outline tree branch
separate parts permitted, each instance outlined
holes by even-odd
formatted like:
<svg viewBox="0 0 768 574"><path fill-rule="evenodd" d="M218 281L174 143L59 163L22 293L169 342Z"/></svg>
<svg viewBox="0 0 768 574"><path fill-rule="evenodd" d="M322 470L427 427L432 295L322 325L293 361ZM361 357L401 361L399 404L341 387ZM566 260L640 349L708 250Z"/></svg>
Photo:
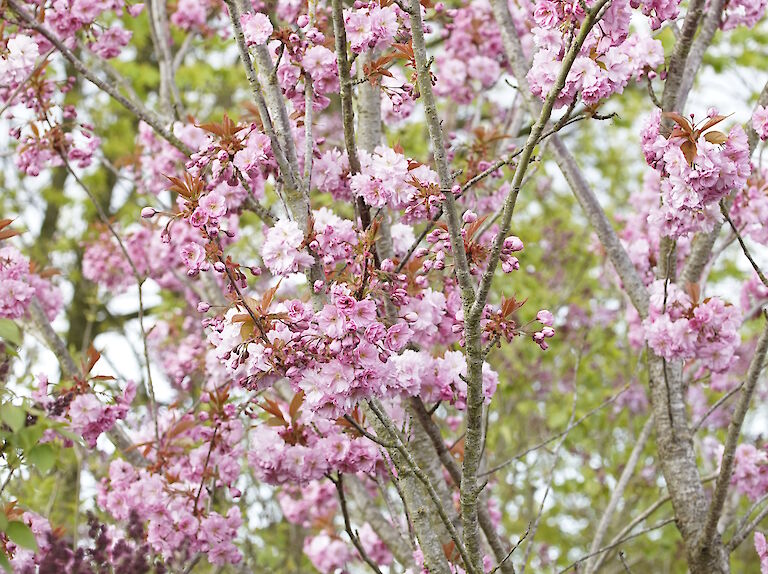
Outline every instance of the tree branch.
<svg viewBox="0 0 768 574"><path fill-rule="evenodd" d="M638 438L626 464L612 493L608 504L602 516L598 525L590 548L590 552L596 552L600 547L609 525L619 503L622 499L627 486L633 474L642 453L653 429L653 415L651 415L646 422ZM590 574L596 570L595 566L596 560L590 559L587 564L585 570L585 574Z"/></svg>
<svg viewBox="0 0 768 574"><path fill-rule="evenodd" d="M33 300L27 309L27 316L30 320L47 346L57 358L61 369L63 378L73 378L79 371L74 360L67 349L65 343L57 334L50 323L44 311L37 300ZM117 422L106 434L117 450L133 465L137 467L144 467L148 465L148 461L137 451L135 446L118 424Z"/></svg>
<svg viewBox="0 0 768 574"><path fill-rule="evenodd" d="M613 547L638 525L644 521L663 505L671 500L671 496L668 494L661 498L636 517L619 532L610 542L609 546ZM599 570L607 555L602 553L594 567L595 571ZM717 478L717 473L714 473L702 479L702 483L707 483Z"/></svg>
<svg viewBox="0 0 768 574"><path fill-rule="evenodd" d="M444 508L437 492L429 477L419 466L402 440L399 432L379 402L375 399L368 402L368 405L394 441L396 449L408 464L410 470L425 487L442 522L452 539L465 565L465 569L472 574L482 574L482 570L476 570L465 546Z"/></svg>
<svg viewBox="0 0 768 574"><path fill-rule="evenodd" d="M674 522L676 518L668 518L661 521L636 533L629 535L617 541L599 549L596 552L585 555L558 572L557 574L563 574L592 557L608 551L628 541L663 527Z"/></svg>
<svg viewBox="0 0 768 574"><path fill-rule="evenodd" d="M445 444L440 430L427 410L420 397L412 397L409 401L412 411L430 439L440 460L457 487L461 485L461 470ZM515 570L513 564L507 561L509 554L505 550L491 518L484 500L480 500L478 506L478 517L480 526L497 561L501 570L505 574L514 574Z"/></svg>
<svg viewBox="0 0 768 574"><path fill-rule="evenodd" d="M627 253L620 241L576 161L560 138L556 134L552 136L551 147L555 160L581 205L622 282L624 288L641 317L647 316L648 300L647 291ZM518 84L518 89L533 116L537 114L539 105L534 99L526 77L530 67L523 50L519 35L516 30L507 4L502 0L491 0L491 6L496 20L500 28L504 50Z"/></svg>
<svg viewBox="0 0 768 574"><path fill-rule="evenodd" d="M374 560L372 560L365 550L356 531L353 530L350 521L343 484L343 474L339 473L337 479L329 478L335 485L338 495L346 531L362 560L377 574L383 574Z"/></svg>
<svg viewBox="0 0 768 574"><path fill-rule="evenodd" d="M165 125L159 116L139 102L131 100L122 94L114 87L100 78L82 61L52 32L40 23L21 6L17 0L7 0L7 4L21 19L26 27L44 36L70 63L76 71L106 93L141 120L148 124L162 137L187 156L191 155L194 151L175 136L169 127Z"/></svg>
<svg viewBox="0 0 768 574"><path fill-rule="evenodd" d="M722 457L720 473L718 477L699 544L702 549L712 544L728 490L735 461L735 453L743 424L748 409L768 352L768 313L764 313L767 321L764 330L758 342L755 354L750 365L745 383L741 388L741 394L729 426Z"/></svg>
<svg viewBox="0 0 768 574"><path fill-rule="evenodd" d="M760 511L756 517L733 536L726 546L728 552L731 553L746 539L749 534L757 528L762 521L768 517L768 505Z"/></svg>

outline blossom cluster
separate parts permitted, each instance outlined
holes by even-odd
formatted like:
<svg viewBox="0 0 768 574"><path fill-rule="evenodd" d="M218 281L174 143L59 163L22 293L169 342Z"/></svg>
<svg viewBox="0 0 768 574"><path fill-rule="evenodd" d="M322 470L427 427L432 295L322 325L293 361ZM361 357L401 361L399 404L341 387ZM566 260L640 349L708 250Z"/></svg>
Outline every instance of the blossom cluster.
<svg viewBox="0 0 768 574"><path fill-rule="evenodd" d="M344 25L352 51L359 54L367 50L383 49L391 45L394 40L400 26L398 19L399 8L393 3L383 7L377 2L356 2L355 7L344 10Z"/></svg>
<svg viewBox="0 0 768 574"><path fill-rule="evenodd" d="M159 423L159 442L155 442L151 430L146 437L152 448L143 449L145 456L156 462L162 460L163 466L153 464L147 468L136 468L121 459L111 462L108 476L101 481L98 504L118 520L127 521L133 512L147 525L147 541L155 552L167 559L180 556L191 557L201 552L215 565L238 563L242 557L234 542L242 522L239 509L234 505L223 514L209 509L209 490L203 487L209 482L213 488L225 488L235 499L242 494L234 485L241 472L240 460L244 453L244 429L242 423L233 417L235 413L234 405L224 405L222 411L216 411L226 395L206 395L206 400L212 404L212 411L202 411L198 416L168 411Z"/></svg>
<svg viewBox="0 0 768 574"><path fill-rule="evenodd" d="M761 532L756 531L754 535L754 545L760 561L761 574L768 574L768 544L765 535Z"/></svg>
<svg viewBox="0 0 768 574"><path fill-rule="evenodd" d="M304 392L306 408L334 417L350 411L360 400L399 394L461 403L466 390L462 377L465 368L462 352L446 351L443 356L434 358L425 351L404 350L408 342L426 344L438 338L457 340L452 328L444 324L441 335L441 319L447 318L447 300L442 294L426 288L420 297L407 298L402 309L403 319L388 327L378 319L376 303L368 297L356 301L346 286L336 285L331 288L331 301L315 313L310 305L297 300L281 301L268 310L262 309L264 320L257 316L257 325L251 324L252 318L241 309L231 309L222 321L211 323L210 341L235 380L250 387L265 388L283 376L288 377L296 390ZM495 388L497 376L490 370L486 377L489 397Z"/></svg>
<svg viewBox="0 0 768 574"><path fill-rule="evenodd" d="M364 152L360 154L361 172L349 177L349 186L353 194L364 199L366 204L376 208L386 206L396 210L405 209L403 222L412 222L433 216L442 204L443 196L439 189L437 174L427 166L408 159L396 150L385 146L378 146L372 153Z"/></svg>
<svg viewBox="0 0 768 574"><path fill-rule="evenodd" d="M735 359L735 352L740 340L738 329L741 323L741 314L737 307L725 303L717 297L707 298L700 302L675 284L666 284L660 279L651 285L651 303L648 318L642 321L646 340L655 353L669 360L679 360L698 359L702 365L715 372L725 371L730 367Z"/></svg>
<svg viewBox="0 0 768 574"><path fill-rule="evenodd" d="M724 7L724 14L720 26L724 30L731 30L738 27L743 26L750 28L756 25L764 16L768 7L768 0L730 0Z"/></svg>
<svg viewBox="0 0 768 574"><path fill-rule="evenodd" d="M640 8L643 13L651 19L651 27L655 30L659 29L664 22L671 21L677 18L679 14L679 5L681 0L630 0L631 7L636 9Z"/></svg>
<svg viewBox="0 0 768 574"><path fill-rule="evenodd" d="M61 309L62 301L61 293L49 280L34 272L28 259L21 254L14 246L0 247L0 318L17 319L22 317L33 300L37 300L51 321Z"/></svg>
<svg viewBox="0 0 768 574"><path fill-rule="evenodd" d="M734 455L734 469L731 481L737 491L743 494L753 501L768 493L768 452L765 447L758 448L748 442L737 445Z"/></svg>
<svg viewBox="0 0 768 574"><path fill-rule="evenodd" d="M29 36L22 34L18 34L13 37L8 39L6 46L7 52L0 59L0 76L4 85L9 87L17 85L26 79L33 69L37 61L39 54L38 44Z"/></svg>
<svg viewBox="0 0 768 574"><path fill-rule="evenodd" d="M47 519L31 511L25 511L16 519L29 527L38 548L37 552L17 545L11 541L5 542L5 549L11 557L9 561L13 572L20 574L34 574L40 572L77 572L81 574L97 574L102 571L105 564L110 564L113 574L146 574L163 571L163 564L152 564L154 560L149 545L144 541L145 529L134 512L131 516L124 531L99 522L93 514L88 513L87 534L85 541L82 536L74 549L71 541L58 529L53 530Z"/></svg>
<svg viewBox="0 0 768 574"><path fill-rule="evenodd" d="M593 106L613 94L621 93L631 80L639 79L648 74L664 62L664 53L661 42L641 32L630 34L630 18L632 13L629 0L613 1L603 17L600 26L593 27L567 76L564 87L557 96L555 105L559 107L568 106L580 99L586 106ZM578 27L585 16L584 6L591 7L595 2L539 0L534 11L535 26L532 31L537 47L528 79L532 92L543 100L547 97L560 71L562 61L568 49L570 34Z"/></svg>
<svg viewBox="0 0 768 574"><path fill-rule="evenodd" d="M129 381L121 394L111 397L108 403L96 394L89 383L77 376L70 386L53 387L46 376L42 375L38 377L38 388L33 397L41 408L45 410L52 419L65 422L72 433L80 435L91 448L95 447L99 436L113 428L118 421L126 418L136 394L137 387L133 381ZM48 439L54 439L59 435L50 430L47 434Z"/></svg>
<svg viewBox="0 0 768 574"><path fill-rule="evenodd" d="M663 235L675 238L690 234L694 232L711 230L718 216L717 202L731 192L741 190L746 184L751 171L750 155L746 134L740 126L733 127L727 135L720 132L710 132L692 142L691 137L724 119L714 110L710 110L705 124L700 127L691 125L685 118L677 117L678 125L668 139L661 134L662 114L657 110L652 115L642 135L642 144L647 163L658 172L661 201L649 214L649 225Z"/></svg>
<svg viewBox="0 0 768 574"><path fill-rule="evenodd" d="M451 98L460 103L468 103L479 92L492 86L498 79L501 74L504 59L500 33L493 17L489 2L471 2L454 9L446 10L446 16L451 19L444 25L445 49L436 58L438 77L435 89L437 94Z"/></svg>

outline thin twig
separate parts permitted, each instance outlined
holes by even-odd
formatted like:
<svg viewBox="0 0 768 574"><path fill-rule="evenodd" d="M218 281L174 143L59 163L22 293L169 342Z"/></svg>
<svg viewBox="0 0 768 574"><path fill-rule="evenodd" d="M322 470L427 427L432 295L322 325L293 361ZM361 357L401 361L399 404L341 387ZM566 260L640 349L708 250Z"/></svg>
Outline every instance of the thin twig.
<svg viewBox="0 0 768 574"><path fill-rule="evenodd" d="M768 351L768 311L764 315L766 319L766 324L763 332L758 341L754 356L750 364L745 382L741 389L741 395L729 425L721 462L721 468L709 508L703 533L698 542L700 548L708 546L716 534L716 529L725 501L731 480L731 476L735 462L735 454L744 421Z"/></svg>
<svg viewBox="0 0 768 574"><path fill-rule="evenodd" d="M544 509L547 498L554 482L555 472L559 460L560 452L567 438L568 434L567 432L563 434L554 451L552 464L549 473L549 477L545 491L540 504L539 509L530 532L530 538L524 555L520 573L524 574L530 555L533 549L533 543ZM567 426L571 426L575 417L578 395L578 387L575 381L574 386L571 411ZM581 357L579 354L574 370L574 380L577 381L579 367Z"/></svg>
<svg viewBox="0 0 768 574"><path fill-rule="evenodd" d="M348 422L362 435L372 441L388 450L390 449L397 448L395 444L386 443L379 438L373 435L364 429L355 419L350 416L345 414L344 419Z"/></svg>
<svg viewBox="0 0 768 574"><path fill-rule="evenodd" d="M653 415L651 415L646 422L631 452L628 460L611 495L609 502L601 518L594 535L590 551L594 551L598 549L602 543L609 525L619 503L622 499L630 479L633 475L636 467L653 429ZM594 570L594 565L595 561L591 560L586 567L586 573L591 574Z"/></svg>
<svg viewBox="0 0 768 574"><path fill-rule="evenodd" d="M130 111L138 118L148 124L162 137L187 156L191 155L194 151L173 134L172 130L166 125L156 113L145 107L143 103L131 100L122 94L113 86L103 80L71 51L57 36L26 11L17 0L7 0L7 4L23 21L24 26L44 36L71 64L75 70Z"/></svg>
<svg viewBox="0 0 768 574"><path fill-rule="evenodd" d="M502 568L506 562L517 549L521 544L527 537L531 529L531 523L529 523L528 527L522 536L517 542L509 551L499 564L498 564L487 574L493 574L501 568Z"/></svg>
<svg viewBox="0 0 768 574"><path fill-rule="evenodd" d="M330 477L328 477L335 485L338 495L346 531L362 560L367 563L376 574L383 574L374 560L372 560L365 550L356 531L352 529L345 496L343 484L343 474L339 472L337 480Z"/></svg>
<svg viewBox="0 0 768 574"><path fill-rule="evenodd" d="M635 533L627 536L616 542L601 548L595 552L585 555L558 572L557 574L563 574L590 558L613 549L630 540L659 529L669 524L674 523L675 518L671 517Z"/></svg>
<svg viewBox="0 0 768 574"><path fill-rule="evenodd" d="M609 545L615 547L616 544L627 536L636 526L644 521L662 506L671 500L671 496L667 493L642 512L623 528L620 531L611 541ZM703 485L716 479L719 473L713 473L701 479ZM608 554L602 554L596 563L594 569L598 571Z"/></svg>
<svg viewBox="0 0 768 574"><path fill-rule="evenodd" d="M453 523L446 513L441 501L429 476L423 471L401 439L400 433L389 416L378 401L374 399L369 401L368 405L395 442L395 448L405 459L412 473L425 487L433 503L442 522L455 545L464 563L466 570L473 574L482 574L481 572L477 572L469 558L466 548Z"/></svg>
<svg viewBox="0 0 768 574"><path fill-rule="evenodd" d="M741 389L745 382L743 382L729 391L713 404L708 410L692 427L692 433L696 433L708 418L729 399Z"/></svg>
<svg viewBox="0 0 768 574"><path fill-rule="evenodd" d="M755 271L763 284L768 288L768 279L757 264L752 256L739 231L730 216L726 205L722 199L720 202L720 208L721 212L729 224L739 243L744 254Z"/></svg>
<svg viewBox="0 0 768 574"><path fill-rule="evenodd" d="M630 384L628 383L617 393L610 397L565 428L565 429L535 445L530 447L511 458L478 475L480 477L486 476L494 473L524 457L528 454L543 447L569 432L573 428L579 425L594 414L614 402L629 388Z"/></svg>
<svg viewBox="0 0 768 574"><path fill-rule="evenodd" d="M5 97L6 103L0 110L0 117L4 114L10 106L14 105L13 101L29 80L38 73L47 62L48 58L53 52L55 48L50 48L43 56L40 61L18 85L9 95Z"/></svg>
<svg viewBox="0 0 768 574"><path fill-rule="evenodd" d="M734 551L749 535L752 531L756 529L761 522L768 516L768 506L765 506L754 519L735 534L727 544L726 548L729 553Z"/></svg>
<svg viewBox="0 0 768 574"><path fill-rule="evenodd" d="M625 556L623 551L619 551L618 556L626 573L631 574L631 570L628 565L625 559Z"/></svg>
<svg viewBox="0 0 768 574"><path fill-rule="evenodd" d="M89 197L101 221L107 228L116 241L123 255L127 261L131 269L138 287L138 317L142 338L144 359L147 376L146 384L154 423L155 438L159 443L159 429L158 422L159 416L151 370L148 347L147 334L144 323L143 287L144 281L119 234L110 221L96 197L73 170L63 151L59 149L59 154L66 168L79 186Z"/></svg>

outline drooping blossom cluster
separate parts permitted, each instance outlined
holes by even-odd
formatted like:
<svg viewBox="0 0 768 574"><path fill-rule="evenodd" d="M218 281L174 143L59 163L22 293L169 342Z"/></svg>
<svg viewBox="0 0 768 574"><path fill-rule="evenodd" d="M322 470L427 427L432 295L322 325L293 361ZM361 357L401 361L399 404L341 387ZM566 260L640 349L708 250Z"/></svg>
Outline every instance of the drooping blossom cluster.
<svg viewBox="0 0 768 574"><path fill-rule="evenodd" d="M168 411L159 422L159 443L154 438L154 431L148 429L146 440L153 446L142 450L151 460L163 461L163 466L151 465L147 468L136 468L122 459L111 462L108 477L103 479L98 497L99 505L120 521L128 520L133 512L148 525L146 539L152 549L166 560L182 558L187 559L202 552L213 565L238 563L242 557L234 542L242 522L239 509L232 505L224 514L210 509L211 492L206 485L214 489L225 489L234 499L242 495L234 485L241 473L240 461L244 453L245 432L242 423L236 419L234 405L225 403L226 391L205 396L212 409L195 415Z"/></svg>
<svg viewBox="0 0 768 574"><path fill-rule="evenodd" d="M440 95L450 97L460 103L468 103L478 92L491 87L498 79L502 73L503 51L500 33L493 17L489 2L471 2L454 9L446 10L446 16L451 19L445 24L442 34L445 38L445 50L440 52L436 59L438 71L435 91Z"/></svg>
<svg viewBox="0 0 768 574"><path fill-rule="evenodd" d="M346 543L337 536L332 536L324 532L317 535L306 538L303 547L303 551L310 560L313 566L320 572L324 574L329 574L343 569L354 555L352 550L347 543Z"/></svg>
<svg viewBox="0 0 768 574"><path fill-rule="evenodd" d="M749 443L741 443L736 448L734 453L733 470L731 478L731 484L735 490L752 501L757 500L768 493L768 445L758 447ZM704 447L705 453L712 458L719 466L722 462L724 448L723 444L713 437L706 437Z"/></svg>
<svg viewBox="0 0 768 574"><path fill-rule="evenodd" d="M765 224L768 219L768 183L767 178L768 170L755 168L744 187L734 195L733 202L729 210L730 216L741 235L763 245L768 245L768 228Z"/></svg>
<svg viewBox="0 0 768 574"><path fill-rule="evenodd" d="M660 245L665 233L657 227L659 219L650 215L658 211L659 201L660 179L658 172L649 170L644 173L642 187L632 191L628 201L631 208L626 215L619 216L624 225L620 233L620 239L628 255L646 286L650 285L656 278L655 272L659 261ZM684 236L677 238L675 254L677 263L681 268L690 251L691 237Z"/></svg>
<svg viewBox="0 0 768 574"><path fill-rule="evenodd" d="M640 8L643 13L650 18L652 29L656 30L660 28L664 22L671 21L677 18L679 11L679 5L681 0L630 0L631 7L636 9Z"/></svg>
<svg viewBox="0 0 768 574"><path fill-rule="evenodd" d="M65 161L81 168L90 166L101 140L93 134L93 125L79 118L75 107L64 103L62 98L73 86L73 78L54 79L48 72L49 61L44 53L51 48L50 42L40 36L18 33L7 40L6 49L0 52L0 100L4 115L11 123L10 134L16 142L14 160L19 170L30 176L38 176L45 168L63 165ZM94 25L94 19L104 12L120 8L123 3L97 2L98 6L70 10L65 2L55 2L46 13L46 21L58 32L72 38L80 31L87 31L95 40L89 44L101 57L113 57L130 40L130 33L121 28L104 28ZM25 111L16 113L16 105Z"/></svg>
<svg viewBox="0 0 768 574"><path fill-rule="evenodd" d="M59 529L53 530L46 519L33 512L27 511L20 516L21 521L30 528L38 548L37 552L18 546L12 542L6 542L6 549L9 554L12 571L18 574L32 574L48 572L77 572L81 574L97 574L102 571L105 564L109 564L114 574L147 574L154 572L159 574L165 571L162 563L155 563L149 546L144 540L144 528L135 512L130 516L125 533L99 522L93 514L88 513L88 522L87 537L78 541L77 547L73 549L71 540L66 538Z"/></svg>
<svg viewBox="0 0 768 574"><path fill-rule="evenodd" d="M754 545L760 561L761 574L768 574L768 544L765 535L761 532L756 531L754 535Z"/></svg>
<svg viewBox="0 0 768 574"><path fill-rule="evenodd" d="M376 473L378 464L381 458L376 444L367 439L343 432L344 427L339 425L336 420L314 415L307 411L270 401L264 408L274 417L273 422L259 425L251 434L252 447L248 453L248 463L258 478L269 484L281 485L286 484L304 485L313 481L320 480L331 472Z"/></svg>
<svg viewBox="0 0 768 574"><path fill-rule="evenodd" d="M433 216L442 203L443 195L439 189L437 174L427 166L407 159L403 154L394 149L384 146L378 146L373 153L364 152L360 153L361 172L350 176L349 185L353 194L364 199L367 205L377 208L387 206L397 210L405 209L404 222L411 222Z"/></svg>
<svg viewBox="0 0 768 574"><path fill-rule="evenodd" d="M125 419L136 395L137 387L134 381L128 381L122 393L104 398L104 393L96 393L94 382L74 374L74 381L54 386L50 384L46 375L38 376L38 387L33 397L41 408L53 419L65 422L71 432L82 437L91 448L95 447L99 436L113 428L118 420ZM91 369L98 359L97 353L89 364ZM53 439L58 435L54 432L48 432L48 438Z"/></svg>
<svg viewBox="0 0 768 574"><path fill-rule="evenodd" d="M153 354L157 359L172 384L183 390L190 390L195 381L205 376L205 359L206 349L204 337L198 324L193 321L191 317L186 317L181 325L176 321L162 321L155 324L148 336L148 343Z"/></svg>
<svg viewBox="0 0 768 574"><path fill-rule="evenodd" d="M310 267L315 259L307 251L304 244L305 240L304 234L295 221L286 218L278 221L271 227L265 230L265 240L261 249L262 260L271 273L275 275L284 275L301 271Z"/></svg>
<svg viewBox="0 0 768 574"><path fill-rule="evenodd" d="M245 39L248 45L256 45L265 44L274 31L274 29L267 15L259 12L255 13L248 13L241 15L240 20L242 26Z"/></svg>
<svg viewBox="0 0 768 574"><path fill-rule="evenodd" d="M366 400L380 400L397 424L405 424L405 403L413 396L450 410L445 425L456 432L467 402L464 311L454 271L454 254L447 228L438 223L419 246L414 231L438 214L448 193L462 205L461 238L474 280L485 271L494 241L502 238L499 264L505 274L520 270L523 241L482 216L497 210L510 185L478 186L465 196L460 184L441 190L436 173L395 145L359 151L361 170L353 175L334 122L314 117L315 140L306 139L304 118L329 106L341 87L327 6L290 1L267 7L258 2L240 20L248 48L266 44L292 126L282 136L296 143L298 167L312 193L306 229L284 203L284 173L280 173L267 126L250 118L208 124L163 120L177 139L194 151L189 157L141 123L133 164L123 169L156 206L142 209L143 219L167 218L165 230L145 224L121 234L129 258L107 230L85 245L83 276L116 293L145 278L186 297L187 309L155 324L146 343L180 398L169 406L152 404L133 421L127 415L137 387L130 382L120 396L95 391L93 378L60 383L53 392L43 376L35 400L94 449L99 436L123 420L143 464L134 465L115 457L100 484L97 504L128 530L125 540L95 522L91 526L96 548L82 551L93 564L107 563L118 573L143 572L155 558L173 566L203 556L214 565L238 564L242 559L236 543L243 521L238 506L244 460L260 481L280 488L277 497L286 520L312 530L303 543L304 552L318 571L331 574L359 558L347 540L337 534L339 504L330 477L348 473L374 494L373 479L390 480L391 461L367 433L373 432L363 413ZM712 139L698 138L690 161L680 134L663 138L659 115L644 134L644 152L654 170L632 202L640 207L621 234L631 258L652 290L651 313L637 336L666 359L693 360L713 373L712 390L722 390L739 344L740 311L717 298L705 298L653 280L661 236L676 237L678 259L689 253L691 232L710 229L718 201L735 191L731 215L752 240L768 243L763 224L768 208L763 175L751 177L746 137L739 127ZM584 45L555 104L560 108L580 102L591 109L638 79L653 79L664 60L662 43L630 28L631 9L640 9L655 29L678 16L679 0L614 0ZM397 2L359 0L344 10L344 23L354 58L353 75L382 87L385 123L409 115L419 96L408 68L409 19ZM490 5L484 0L449 9L439 2L433 10L445 46L435 59L435 92L461 106L495 85L508 65ZM79 169L90 166L101 142L70 107L47 105L73 85L69 79L57 82L42 75L12 100L37 114L34 122L15 126L17 166L31 176L66 159ZM535 63L528 77L535 95L544 98L552 87L570 41L595 0L540 0L514 3L511 10L524 47ZM143 7L118 0L53 1L44 22L69 43L103 59L117 57L132 35L119 21L107 26L116 10L137 18ZM20 318L35 296L52 318L61 301L15 250L0 249L0 317ZM484 307L481 318L482 344L490 348L524 335L545 351L554 335L555 315L543 309L527 324L517 314L524 302L505 297ZM15 34L0 54L0 100L37 67L50 45L40 37ZM169 5L171 27L204 37L227 33L228 11L217 0L180 0ZM39 516L25 515L42 549L36 554L11 547L25 574L43 566L67 572L75 555ZM741 444L733 480L736 489L754 499L768 490L766 451ZM263 241L256 233L226 253L238 238L238 216L258 201L275 198L271 213L264 214ZM729 1L722 28L753 24L763 14L766 2ZM368 522L355 530L368 555L380 565L390 565L394 557ZM365 67L396 44L402 61L366 80ZM463 138L475 126L460 107L457 133L448 134L450 156L462 153ZM488 404L501 383L495 369L482 364L482 395ZM392 254L380 251L380 212L391 211ZM485 150L469 157L461 181L491 166ZM753 124L761 138L768 138L768 112L760 108ZM742 295L752 303L768 296L753 280ZM338 201L332 208L317 198L316 190ZM367 207L374 223L366 230L361 223ZM645 394L626 399L643 410ZM294 276L312 268L316 281ZM491 520L498 526L501 512L491 505ZM762 562L768 551L756 541ZM502 178L501 168L485 182Z"/></svg>
<svg viewBox="0 0 768 574"><path fill-rule="evenodd" d="M17 319L22 317L33 300L37 300L51 321L61 309L62 299L60 291L46 278L34 272L29 260L25 257L14 247L0 243L0 318Z"/></svg>
<svg viewBox="0 0 768 574"><path fill-rule="evenodd" d="M761 140L765 141L768 137L768 108L758 104L752 116L752 126L755 131Z"/></svg>
<svg viewBox="0 0 768 574"><path fill-rule="evenodd" d="M23 34L19 34L7 40L6 46L7 52L0 59L0 81L5 86L12 86L17 85L26 79L26 78L32 71L37 61L39 54L38 44L29 36Z"/></svg>
<svg viewBox="0 0 768 574"><path fill-rule="evenodd" d="M729 0L724 7L724 14L720 25L721 29L727 31L742 26L750 28L756 25L764 16L768 7L768 0Z"/></svg>
<svg viewBox="0 0 768 574"><path fill-rule="evenodd" d="M283 515L290 523L295 524L308 528L317 523L327 523L336 514L339 505L335 486L328 480L309 481L301 486L289 484L284 485L278 493L277 498Z"/></svg>
<svg viewBox="0 0 768 574"><path fill-rule="evenodd" d="M669 360L683 360L698 359L703 366L715 372L723 371L729 368L735 359L734 354L740 340L739 329L741 322L741 314L738 308L728 304L716 297L707 298L699 302L697 293L687 293L675 284L666 284L662 279L653 283L650 288L651 300L648 318L643 321L643 326L647 343L655 353Z"/></svg>
<svg viewBox="0 0 768 574"><path fill-rule="evenodd" d="M265 388L282 376L288 377L296 390L304 393L306 408L331 416L339 416L367 398L389 395L414 396L420 394L440 400L461 401L466 387L460 375L466 367L462 361L453 360L454 367L442 369L452 351L434 359L427 351L402 351L410 340L424 345L438 337L456 340L449 326L442 334L438 327L441 318L446 318L446 298L428 288L420 298L409 298L402 320L388 327L378 319L376 303L370 299L355 300L346 288L336 285L331 290L331 301L315 313L309 305L298 300L290 300L260 311L265 321L257 316L258 325L253 325L251 317L242 310L232 309L218 326L214 324L209 338L236 381L251 387ZM489 397L495 388L496 375L488 371Z"/></svg>
<svg viewBox="0 0 768 574"><path fill-rule="evenodd" d="M765 447L760 448L748 443L743 443L738 445L735 452L734 469L731 481L737 491L743 494L753 501L768 493L768 452Z"/></svg>
<svg viewBox="0 0 768 574"><path fill-rule="evenodd" d="M749 148L746 135L740 126L733 127L727 135L721 132L704 132L724 119L714 110L710 110L704 123L694 125L685 118L675 115L676 126L668 139L661 134L662 115L657 109L652 115L642 135L642 144L647 163L659 173L660 202L649 216L649 224L663 235L675 238L699 231L710 231L718 217L717 202L731 192L740 190L746 183L751 171Z"/></svg>
<svg viewBox="0 0 768 574"><path fill-rule="evenodd" d="M568 106L580 99L586 106L592 106L613 94L622 92L631 80L640 78L647 74L654 74L653 70L664 62L664 52L660 41L640 32L631 34L629 28L631 13L629 0L611 2L599 26L593 27L566 79L565 85L557 97L555 105L559 107ZM573 31L578 28L585 16L584 6L591 7L595 2L539 0L534 11L536 27L532 30L537 47L528 79L532 92L543 100L547 97L558 75Z"/></svg>
<svg viewBox="0 0 768 574"><path fill-rule="evenodd" d="M348 40L353 52L358 53L368 50L383 49L391 45L399 29L398 8L394 2L386 6L382 6L377 2L357 2L354 8L346 9L344 13L344 23Z"/></svg>
<svg viewBox="0 0 768 574"><path fill-rule="evenodd" d="M136 392L135 383L129 383L124 393L114 405L105 405L94 395L89 393L77 395L69 405L68 416L70 421L69 425L73 432L79 433L90 447L95 447L97 438L104 432L112 428L118 420L124 419Z"/></svg>

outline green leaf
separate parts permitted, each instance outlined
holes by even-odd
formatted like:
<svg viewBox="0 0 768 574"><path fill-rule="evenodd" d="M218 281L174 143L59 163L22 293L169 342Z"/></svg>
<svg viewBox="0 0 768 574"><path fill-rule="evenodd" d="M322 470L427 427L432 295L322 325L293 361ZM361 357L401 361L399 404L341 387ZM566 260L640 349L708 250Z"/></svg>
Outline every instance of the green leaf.
<svg viewBox="0 0 768 574"><path fill-rule="evenodd" d="M0 553L0 567L1 567L7 572L12 573L12 568L10 563L6 555L1 552Z"/></svg>
<svg viewBox="0 0 768 574"><path fill-rule="evenodd" d="M15 346L20 346L22 337L20 329L12 320L4 318L0 320L0 338L4 339Z"/></svg>
<svg viewBox="0 0 768 574"><path fill-rule="evenodd" d="M0 512L0 531L4 532L7 526L8 522L6 514L4 512Z"/></svg>
<svg viewBox="0 0 768 574"><path fill-rule="evenodd" d="M24 409L10 403L6 403L1 405L0 406L0 419L6 424L15 432L16 432L23 427L26 419L26 413Z"/></svg>
<svg viewBox="0 0 768 574"><path fill-rule="evenodd" d="M17 434L18 442L22 449L28 451L37 445L43 434L44 430L43 426L39 424L36 424L31 426L27 426L21 429Z"/></svg>
<svg viewBox="0 0 768 574"><path fill-rule="evenodd" d="M36 551L38 548L34 535L29 527L25 523L18 521L9 522L5 532L12 541L18 545Z"/></svg>
<svg viewBox="0 0 768 574"><path fill-rule="evenodd" d="M51 445L46 443L38 445L31 449L26 456L27 460L36 466L39 471L44 474L50 470L55 462L56 456L54 449Z"/></svg>

